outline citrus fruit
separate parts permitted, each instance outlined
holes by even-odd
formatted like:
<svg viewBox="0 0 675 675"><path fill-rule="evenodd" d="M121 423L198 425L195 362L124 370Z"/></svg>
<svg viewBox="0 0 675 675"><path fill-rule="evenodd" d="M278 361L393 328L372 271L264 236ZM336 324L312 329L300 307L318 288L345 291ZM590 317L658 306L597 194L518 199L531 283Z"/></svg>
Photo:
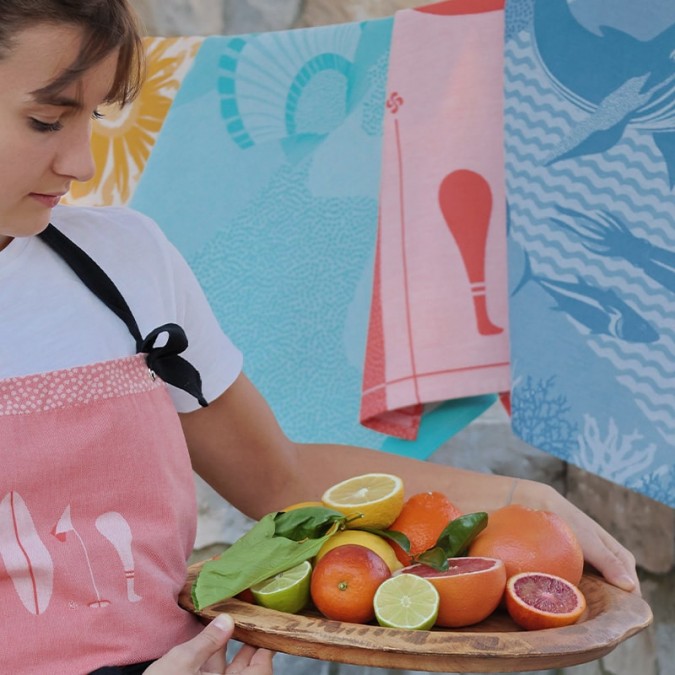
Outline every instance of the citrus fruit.
<svg viewBox="0 0 675 675"><path fill-rule="evenodd" d="M404 568L400 572L415 575L428 579L439 593L440 602L436 624L445 627L460 627L475 624L485 619L498 607L503 596L506 582L506 573L503 561L490 558L481 558L462 557L449 559L449 570L439 571L429 566L420 563Z"/></svg>
<svg viewBox="0 0 675 675"><path fill-rule="evenodd" d="M390 570L382 558L366 547L355 544L347 544L333 549L324 555L314 568L311 578L310 592L312 600L319 611L329 619L357 623L366 623L374 618L373 599L376 591L382 582L390 577Z"/></svg>
<svg viewBox="0 0 675 675"><path fill-rule="evenodd" d="M509 578L506 585L505 602L508 613L516 624L528 630L534 630L566 626L576 622L581 616L586 608L586 599L577 586L562 577L541 573L522 573Z"/></svg>
<svg viewBox="0 0 675 675"><path fill-rule="evenodd" d="M541 572L561 576L575 585L579 584L583 571L584 562L582 549L573 531L561 517L554 513L543 510L532 509L518 504L512 504L496 510L489 515L487 526L474 540L469 547L468 556L499 558L505 563L507 578L522 572Z"/></svg>
<svg viewBox="0 0 675 675"><path fill-rule="evenodd" d="M346 527L368 527L376 529L385 529L396 519L403 505L404 497L402 480L398 477L390 474L376 473L369 473L347 479L329 488L323 495L321 499L324 505L342 513L349 518L357 516Z"/></svg>
<svg viewBox="0 0 675 675"><path fill-rule="evenodd" d="M239 600L253 604L256 604L255 598L250 588L247 588L235 595L235 598Z"/></svg>
<svg viewBox="0 0 675 675"><path fill-rule="evenodd" d="M428 630L435 624L439 609L439 593L431 582L423 577L412 574L398 574L381 583L372 602L377 620L381 626L414 630Z"/></svg>
<svg viewBox="0 0 675 675"><path fill-rule="evenodd" d="M410 542L410 554L406 553L401 547L392 542L392 546L399 561L404 565L411 565L412 557L434 546L439 536L448 523L461 515L461 511L442 493L433 491L416 494L407 499L395 521L390 525L389 529L401 532L407 536Z"/></svg>
<svg viewBox="0 0 675 675"><path fill-rule="evenodd" d="M370 549L384 560L391 572L403 567L396 557L392 549L385 539L373 533L357 530L344 530L334 535L324 544L315 557L315 562L320 561L323 556L329 551L339 546L350 544L358 544Z"/></svg>
<svg viewBox="0 0 675 675"><path fill-rule="evenodd" d="M310 585L312 566L307 560L289 569L252 586L250 590L257 604L269 608L290 613L297 613L306 606L310 598Z"/></svg>
<svg viewBox="0 0 675 675"><path fill-rule="evenodd" d="M286 512L296 510L301 508L314 507L324 507L324 504L320 501L303 501L305 502L300 502L293 504L281 509L281 511Z"/></svg>

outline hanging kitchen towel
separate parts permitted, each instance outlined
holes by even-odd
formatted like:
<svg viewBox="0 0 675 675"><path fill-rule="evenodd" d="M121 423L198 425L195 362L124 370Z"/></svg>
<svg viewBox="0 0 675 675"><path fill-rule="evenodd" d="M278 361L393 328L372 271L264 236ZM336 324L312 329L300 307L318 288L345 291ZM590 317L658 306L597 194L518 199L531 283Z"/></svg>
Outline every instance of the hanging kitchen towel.
<svg viewBox="0 0 675 675"><path fill-rule="evenodd" d="M360 415L365 426L407 439L415 438L426 404L447 400L459 411L477 415L496 400L495 394L509 389L509 361L504 180L502 124L503 104L503 0L453 0L395 14L386 103L377 254Z"/></svg>
<svg viewBox="0 0 675 675"><path fill-rule="evenodd" d="M132 200L132 206L155 218L195 271L222 326L244 353L246 372L269 401L283 428L295 440L349 443L426 458L460 427L453 406L441 406L426 419L414 443L388 438L359 424L360 392L369 309L376 234L384 102L392 18L359 23L230 37L208 37L204 42L173 103Z"/></svg>
<svg viewBox="0 0 675 675"><path fill-rule="evenodd" d="M510 314L513 378L511 397L513 431L532 445L671 506L675 506L675 63L675 4L670 0L614 0L610 3L599 0L510 0L507 5L506 29L505 122L507 191L509 220Z"/></svg>

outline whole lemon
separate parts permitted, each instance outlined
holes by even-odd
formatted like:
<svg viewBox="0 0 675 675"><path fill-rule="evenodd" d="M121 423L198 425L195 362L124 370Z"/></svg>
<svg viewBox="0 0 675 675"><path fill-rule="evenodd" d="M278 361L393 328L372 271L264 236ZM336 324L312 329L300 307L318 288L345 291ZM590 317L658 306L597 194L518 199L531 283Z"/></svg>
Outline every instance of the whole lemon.
<svg viewBox="0 0 675 675"><path fill-rule="evenodd" d="M319 561L325 554L339 546L350 544L355 544L363 546L369 549L382 558L392 573L402 567L392 548L385 539L375 534L369 532L358 530L343 530L330 538L322 547L317 554L315 559L315 563Z"/></svg>

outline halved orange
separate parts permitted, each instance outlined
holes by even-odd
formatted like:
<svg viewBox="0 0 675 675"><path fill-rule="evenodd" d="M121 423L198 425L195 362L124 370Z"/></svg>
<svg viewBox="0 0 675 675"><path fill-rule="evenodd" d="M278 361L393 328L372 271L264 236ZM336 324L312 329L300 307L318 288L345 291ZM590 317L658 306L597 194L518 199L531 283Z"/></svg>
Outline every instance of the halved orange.
<svg viewBox="0 0 675 675"><path fill-rule="evenodd" d="M565 579L555 575L540 573L529 573L525 572L510 577L506 583L505 602L508 613L516 624L528 630L534 630L561 627L575 623L586 609L585 597L578 587Z"/></svg>
<svg viewBox="0 0 675 675"><path fill-rule="evenodd" d="M460 627L475 624L487 618L498 606L502 598L506 582L505 566L501 560L481 557L461 557L449 559L449 570L440 571L421 563L414 564L402 569L397 573L410 573L427 578L436 588L440 597L439 610L436 625L444 627Z"/></svg>

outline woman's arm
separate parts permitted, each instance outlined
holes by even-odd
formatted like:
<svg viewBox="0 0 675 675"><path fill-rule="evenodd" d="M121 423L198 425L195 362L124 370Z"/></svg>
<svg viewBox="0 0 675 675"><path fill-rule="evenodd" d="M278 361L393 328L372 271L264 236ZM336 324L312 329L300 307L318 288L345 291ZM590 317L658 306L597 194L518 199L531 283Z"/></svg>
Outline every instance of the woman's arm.
<svg viewBox="0 0 675 675"><path fill-rule="evenodd" d="M407 495L432 490L443 492L464 512L491 511L513 501L532 507L556 512L564 518L575 531L583 548L586 561L598 569L609 582L627 590L639 589L633 556L607 532L552 488L539 482L471 471L402 457L380 451L335 444L297 444L286 437L264 399L243 373L231 387L207 407L180 416L195 470L220 494L242 512L256 519L267 513L300 501L318 499L327 488L345 478L364 473L383 472L396 474L403 479Z"/></svg>

